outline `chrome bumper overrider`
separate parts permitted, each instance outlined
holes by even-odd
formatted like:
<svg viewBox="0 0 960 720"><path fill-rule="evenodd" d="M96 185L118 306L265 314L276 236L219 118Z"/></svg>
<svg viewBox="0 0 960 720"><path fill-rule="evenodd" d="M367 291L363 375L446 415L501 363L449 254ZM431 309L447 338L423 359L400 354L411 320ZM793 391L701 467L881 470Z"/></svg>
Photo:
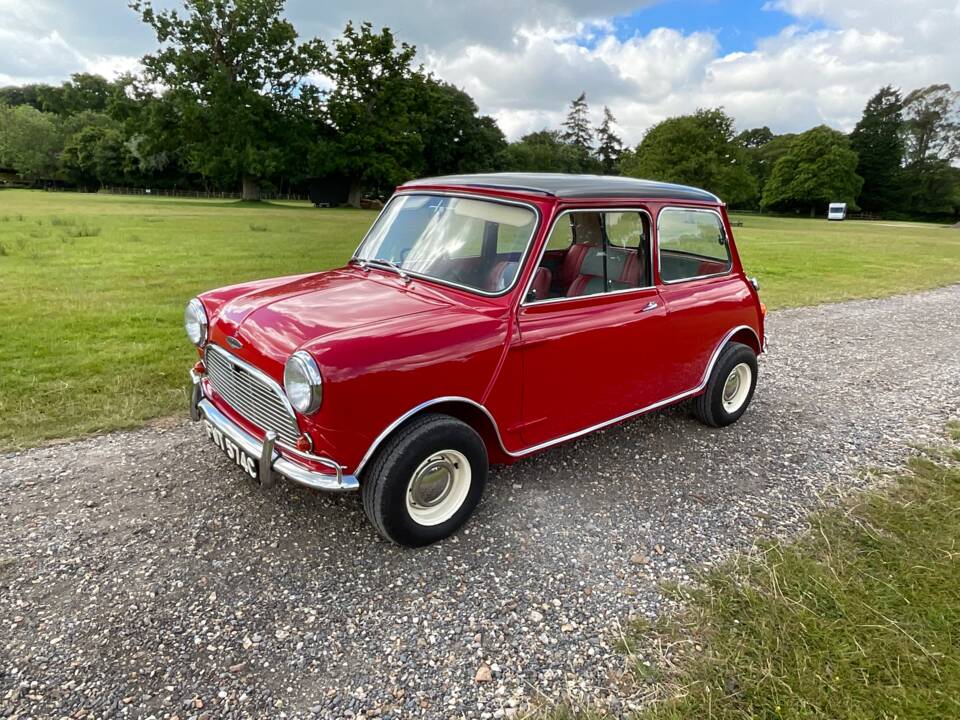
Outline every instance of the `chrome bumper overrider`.
<svg viewBox="0 0 960 720"><path fill-rule="evenodd" d="M301 485L325 491L351 491L360 488L356 476L343 474L343 467L331 459L319 456L308 456L312 462L331 468L331 473L321 473L280 454L275 448L276 433L268 431L264 440L259 440L240 427L214 406L208 398L204 397L201 376L191 369L190 375L193 382L193 395L191 403L191 418L196 421L203 419L228 438L249 456L259 460L259 481L262 486L271 486L273 472Z"/></svg>

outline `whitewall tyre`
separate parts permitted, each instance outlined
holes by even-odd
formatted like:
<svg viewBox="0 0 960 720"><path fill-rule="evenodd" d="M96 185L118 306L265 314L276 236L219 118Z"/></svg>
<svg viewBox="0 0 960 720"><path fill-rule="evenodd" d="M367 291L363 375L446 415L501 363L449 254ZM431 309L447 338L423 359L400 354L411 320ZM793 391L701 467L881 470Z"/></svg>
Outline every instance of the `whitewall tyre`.
<svg viewBox="0 0 960 720"><path fill-rule="evenodd" d="M450 416L431 414L418 417L403 426L386 441L360 479L365 513L381 536L397 544L412 547L423 546L448 537L464 524L480 501L485 485L488 467L488 458L482 438L468 425Z"/></svg>
<svg viewBox="0 0 960 720"><path fill-rule="evenodd" d="M713 427L723 427L736 421L745 412L751 401L755 390L758 376L758 367L756 355L752 348L738 342L730 342L722 350L712 371L704 392L693 401L693 412L702 422Z"/></svg>

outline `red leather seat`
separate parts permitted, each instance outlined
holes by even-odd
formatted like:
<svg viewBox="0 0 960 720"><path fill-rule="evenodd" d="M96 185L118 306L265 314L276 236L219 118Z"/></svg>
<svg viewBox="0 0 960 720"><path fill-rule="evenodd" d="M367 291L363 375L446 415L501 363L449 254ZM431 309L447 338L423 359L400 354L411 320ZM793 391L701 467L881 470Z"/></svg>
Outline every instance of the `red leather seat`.
<svg viewBox="0 0 960 720"><path fill-rule="evenodd" d="M529 290L534 294L534 298L540 300L548 298L552 282L552 273L547 267L538 267L535 273Z"/></svg>
<svg viewBox="0 0 960 720"><path fill-rule="evenodd" d="M558 276L558 282L561 288L569 286L580 273L580 269L588 251L597 246L591 243L580 243L578 244L572 244L564 257L563 263Z"/></svg>
<svg viewBox="0 0 960 720"><path fill-rule="evenodd" d="M515 261L499 261L494 264L489 273L486 285L486 290L490 292L498 292L504 290L512 284L519 269L519 263Z"/></svg>
<svg viewBox="0 0 960 720"><path fill-rule="evenodd" d="M629 253L624 264L619 280L623 283L630 287L640 287L641 265L638 254L635 250L628 250Z"/></svg>

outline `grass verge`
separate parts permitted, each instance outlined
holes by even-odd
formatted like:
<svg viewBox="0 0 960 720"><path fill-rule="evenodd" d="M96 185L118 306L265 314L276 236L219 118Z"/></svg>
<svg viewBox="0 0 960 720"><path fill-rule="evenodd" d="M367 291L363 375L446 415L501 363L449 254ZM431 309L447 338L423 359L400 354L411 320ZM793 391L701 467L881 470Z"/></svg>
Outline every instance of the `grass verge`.
<svg viewBox="0 0 960 720"><path fill-rule="evenodd" d="M884 490L861 493L843 507L820 512L811 518L811 531L795 543L773 542L751 556L734 560L705 575L698 589L681 591L687 611L654 627L635 625L628 646L672 648L661 660L666 669L656 676L642 663L636 667L637 677L666 698L636 715L635 720L783 718L960 718L960 422L947 427L953 444L910 461L908 469ZM554 719L596 718L564 709Z"/></svg>

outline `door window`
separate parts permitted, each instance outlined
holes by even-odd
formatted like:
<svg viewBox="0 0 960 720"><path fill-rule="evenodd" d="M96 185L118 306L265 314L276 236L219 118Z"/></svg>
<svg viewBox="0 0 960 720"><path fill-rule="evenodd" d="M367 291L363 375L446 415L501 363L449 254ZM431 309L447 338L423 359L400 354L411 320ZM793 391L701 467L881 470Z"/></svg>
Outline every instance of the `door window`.
<svg viewBox="0 0 960 720"><path fill-rule="evenodd" d="M706 210L675 208L666 208L660 212L658 223L658 246L660 275L663 282L674 282L729 272L732 266L729 246L722 222L717 213Z"/></svg>
<svg viewBox="0 0 960 720"><path fill-rule="evenodd" d="M555 223L547 242L545 250L534 276L527 302L539 302L619 291L651 285L648 254L650 221L646 213L641 211L574 211L562 215Z"/></svg>

